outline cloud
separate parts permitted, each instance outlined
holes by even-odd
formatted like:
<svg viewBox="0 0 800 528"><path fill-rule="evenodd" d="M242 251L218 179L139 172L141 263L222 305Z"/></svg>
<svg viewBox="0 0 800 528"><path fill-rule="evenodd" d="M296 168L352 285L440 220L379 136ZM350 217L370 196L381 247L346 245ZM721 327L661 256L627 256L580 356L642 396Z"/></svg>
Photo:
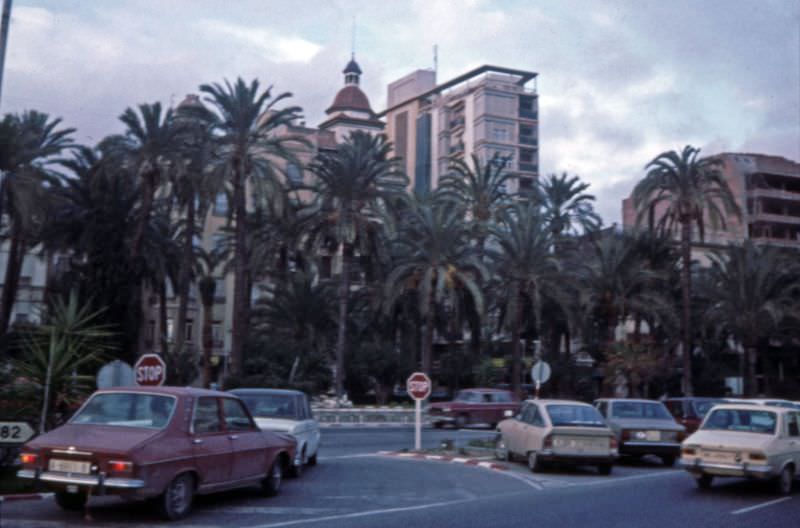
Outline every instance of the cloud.
<svg viewBox="0 0 800 528"><path fill-rule="evenodd" d="M310 41L296 36L282 36L261 27L255 27L229 23L215 19L204 19L197 22L196 26L200 31L215 34L210 36L219 36L230 37L265 53L270 60L275 63L296 62L307 63L317 55L323 47Z"/></svg>

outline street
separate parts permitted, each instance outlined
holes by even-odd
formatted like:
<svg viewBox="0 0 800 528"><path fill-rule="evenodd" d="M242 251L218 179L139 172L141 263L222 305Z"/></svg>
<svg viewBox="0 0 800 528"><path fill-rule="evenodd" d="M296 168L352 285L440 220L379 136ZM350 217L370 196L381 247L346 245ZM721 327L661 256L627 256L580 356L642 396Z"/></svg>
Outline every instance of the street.
<svg viewBox="0 0 800 528"><path fill-rule="evenodd" d="M559 469L533 474L521 463L508 463L510 470L500 471L451 462L420 460L388 456L377 452L396 451L413 446L413 429L325 429L318 467L309 468L299 480L286 480L279 496L265 499L254 489L197 497L194 512L184 522L164 523L151 508L113 498L92 498L91 521L78 514L61 511L52 499L33 502L13 502L2 505L2 527L66 527L87 526L122 527L157 526L212 527L216 526L262 528L290 526L387 527L429 526L434 527L588 527L779 527L795 526L800 512L797 492L789 497L776 497L768 486L736 480L718 481L710 491L699 492L690 476L680 469L666 468L654 460L616 465L611 476L601 476L593 469ZM447 438L462 446L468 439L494 436L489 430L429 430L423 432L424 447L434 447Z"/></svg>

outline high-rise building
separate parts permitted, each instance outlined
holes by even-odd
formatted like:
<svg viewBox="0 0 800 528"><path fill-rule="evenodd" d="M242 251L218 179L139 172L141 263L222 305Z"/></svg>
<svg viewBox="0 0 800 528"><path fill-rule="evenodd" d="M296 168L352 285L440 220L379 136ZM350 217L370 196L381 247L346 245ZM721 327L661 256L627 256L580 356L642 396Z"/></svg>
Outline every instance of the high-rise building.
<svg viewBox="0 0 800 528"><path fill-rule="evenodd" d="M432 70L417 70L389 84L387 96L387 109L378 114L386 119L386 134L394 144L395 154L402 158L413 192L425 192L436 187L441 177L447 173L450 160L460 157L470 163L473 153L484 163L497 154L508 159L507 168L519 176L509 183L508 193L531 189L539 175L538 98L536 83L537 73L488 65L484 65L441 84L436 84L436 72Z"/></svg>
<svg viewBox="0 0 800 528"><path fill-rule="evenodd" d="M714 156L722 161L721 171L732 192L741 212L741 219L731 216L725 219L725 229L715 229L708 223L703 243L698 246L696 253L712 248L725 246L729 243L750 239L757 243L791 247L800 249L800 163L781 157L763 154L739 153L723 153ZM636 213L631 196L623 200L623 224L626 229L636 228ZM663 207L655 211L656 222L663 212ZM699 243L698 235L693 232L693 239Z"/></svg>

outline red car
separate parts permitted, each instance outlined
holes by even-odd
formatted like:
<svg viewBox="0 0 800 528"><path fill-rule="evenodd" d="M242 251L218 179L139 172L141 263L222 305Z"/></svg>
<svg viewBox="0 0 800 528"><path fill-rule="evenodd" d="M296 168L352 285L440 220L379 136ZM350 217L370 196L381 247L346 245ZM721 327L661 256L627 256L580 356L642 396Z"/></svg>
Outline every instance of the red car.
<svg viewBox="0 0 800 528"><path fill-rule="evenodd" d="M708 411L717 404L725 403L724 398L688 397L677 397L673 398L668 398L663 402L677 422L685 427L687 435L696 431Z"/></svg>
<svg viewBox="0 0 800 528"><path fill-rule="evenodd" d="M451 424L459 428L472 424L486 424L493 428L501 421L506 418L518 414L521 404L510 391L484 388L464 389L457 393L453 401L434 403L429 406L428 411L429 418L434 427L441 427L446 424Z"/></svg>
<svg viewBox="0 0 800 528"><path fill-rule="evenodd" d="M228 393L192 388L165 387L108 389L95 392L66 424L34 439L23 446L20 456L24 467L17 473L19 478L36 480L54 491L57 503L65 510L81 510L91 495L113 494L135 499L155 498L164 516L171 520L182 518L190 512L194 495L253 485L260 485L266 495L275 495L279 490L283 474L295 458L296 443L292 437L283 434L260 431L241 399Z"/></svg>

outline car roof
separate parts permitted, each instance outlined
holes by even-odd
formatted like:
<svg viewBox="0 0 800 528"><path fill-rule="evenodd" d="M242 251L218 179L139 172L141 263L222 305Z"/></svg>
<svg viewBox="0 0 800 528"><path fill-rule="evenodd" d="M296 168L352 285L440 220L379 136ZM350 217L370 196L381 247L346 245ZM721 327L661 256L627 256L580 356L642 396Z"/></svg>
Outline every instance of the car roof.
<svg viewBox="0 0 800 528"><path fill-rule="evenodd" d="M664 403L657 400L645 399L623 398L602 398L594 401L621 402L626 402L647 403Z"/></svg>
<svg viewBox="0 0 800 528"><path fill-rule="evenodd" d="M714 409L748 410L761 411L767 409L771 411L781 411L790 412L794 410L791 408L765 405L756 403L727 403L714 406Z"/></svg>
<svg viewBox="0 0 800 528"><path fill-rule="evenodd" d="M727 398L719 396L721 397L668 397L663 401L725 401Z"/></svg>
<svg viewBox="0 0 800 528"><path fill-rule="evenodd" d="M218 397L229 396L231 395L221 391L192 387L164 386L134 386L130 387L119 387L100 389L95 393L121 393L119 392L136 393L160 394L172 396L213 396Z"/></svg>
<svg viewBox="0 0 800 528"><path fill-rule="evenodd" d="M258 388L239 388L230 390L227 392L234 394L265 394L288 395L304 395L304 393L298 390L284 389Z"/></svg>
<svg viewBox="0 0 800 528"><path fill-rule="evenodd" d="M593 406L585 402L571 400L557 399L527 399L524 403L533 403L550 404L573 405L582 405L590 407Z"/></svg>

